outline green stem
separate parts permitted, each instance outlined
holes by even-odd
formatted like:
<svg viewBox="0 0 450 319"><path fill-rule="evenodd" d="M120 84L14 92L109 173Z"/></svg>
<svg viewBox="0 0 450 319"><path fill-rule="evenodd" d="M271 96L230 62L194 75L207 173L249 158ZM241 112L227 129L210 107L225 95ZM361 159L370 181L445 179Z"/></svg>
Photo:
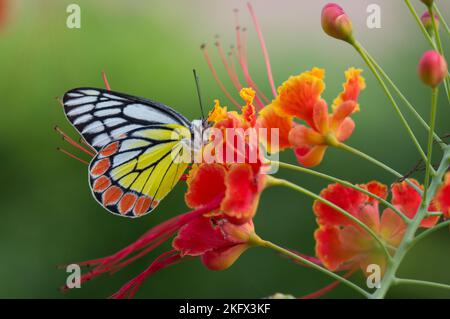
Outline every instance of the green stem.
<svg viewBox="0 0 450 319"><path fill-rule="evenodd" d="M449 225L450 225L450 220L446 220L448 221L442 222L440 223L435 226L424 231L415 237L413 241L411 243L410 249L414 246L419 242L433 233Z"/></svg>
<svg viewBox="0 0 450 319"><path fill-rule="evenodd" d="M427 198L427 193L429 185L430 177L430 169L432 166L432 159L433 141L433 137L432 132L434 132L436 118L437 100L438 88L433 88L432 91L431 112L430 117L430 129L428 138L427 157L424 186L423 198Z"/></svg>
<svg viewBox="0 0 450 319"><path fill-rule="evenodd" d="M434 9L437 13L439 17L441 23L444 27L449 36L450 36L450 30L449 26L446 21L444 16L441 13L436 4L434 4Z"/></svg>
<svg viewBox="0 0 450 319"><path fill-rule="evenodd" d="M438 283L427 281L408 279L396 278L395 280L395 284L398 285L416 285L420 286L438 288L450 290L450 285Z"/></svg>
<svg viewBox="0 0 450 319"><path fill-rule="evenodd" d="M353 46L361 56L372 72L384 91L389 100L393 106L403 125L406 129L410 137L422 158L426 161L426 156L421 147L415 135L401 111L392 95L383 80L378 73L374 65L365 53L365 52L361 45L357 41L353 41L352 44Z"/></svg>
<svg viewBox="0 0 450 319"><path fill-rule="evenodd" d="M433 178L427 193L427 197L422 200L423 201L418 211L414 217L411 224L407 228L403 237L393 257L391 264L387 269L380 284L381 286L372 296L372 298L384 298L389 289L395 282L398 269L403 259L411 247L417 242L417 238L424 238L420 235L415 238L415 234L420 225L421 222L427 214L427 208L437 189L441 183L444 175L446 172L450 163L450 146L447 146L444 151L444 155L436 174Z"/></svg>
<svg viewBox="0 0 450 319"><path fill-rule="evenodd" d="M383 69L376 61L368 52L368 51L363 48L363 49L372 63L373 63L377 70L387 81L402 100L411 112L421 124L429 133L430 129L430 128L426 121L422 118L415 108L403 94L400 90L386 73ZM437 134L433 132L434 138L440 145L444 144L444 143Z"/></svg>
<svg viewBox="0 0 450 319"><path fill-rule="evenodd" d="M357 218L345 210L328 200L310 191L287 180L270 177L268 181L270 185L275 185L287 187L310 197L334 209L354 222L363 229L376 241L386 257L388 262L391 260L391 256L384 242L380 238L374 231L361 221Z"/></svg>
<svg viewBox="0 0 450 319"><path fill-rule="evenodd" d="M338 143L335 147L346 151L352 154L360 157L380 167L394 175L399 178L403 180L404 176L395 170L383 163L364 153L354 148L343 143ZM408 179L405 179L406 182L417 191L421 194L422 194L422 190L415 184Z"/></svg>
<svg viewBox="0 0 450 319"><path fill-rule="evenodd" d="M271 161L274 165L278 165L279 167L288 169L304 173L324 179L333 182L337 183L356 190L369 196L377 200L391 209L399 216L401 217L406 224L410 224L411 220L388 201L368 191L368 190L341 179L336 178L332 176L319 172L310 169L295 165L282 162L275 161Z"/></svg>
<svg viewBox="0 0 450 319"><path fill-rule="evenodd" d="M434 47L435 51L437 49L435 44L433 40L429 34L428 33L424 25L423 25L419 16L412 5L411 6L410 0L405 0L405 2L412 14L416 22L420 28L425 37L433 49Z"/></svg>
<svg viewBox="0 0 450 319"><path fill-rule="evenodd" d="M256 244L262 247L269 248L279 253L292 259L307 265L314 269L315 269L339 281L344 284L353 289L362 295L367 298L371 295L366 291L352 282L327 269L316 264L292 252L273 243L272 242L260 239L260 241L257 241Z"/></svg>

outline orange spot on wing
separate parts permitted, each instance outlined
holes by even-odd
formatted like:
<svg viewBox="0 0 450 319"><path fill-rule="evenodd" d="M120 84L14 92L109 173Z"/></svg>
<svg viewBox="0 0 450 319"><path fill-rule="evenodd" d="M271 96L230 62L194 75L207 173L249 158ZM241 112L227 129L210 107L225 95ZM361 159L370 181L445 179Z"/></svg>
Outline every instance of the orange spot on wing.
<svg viewBox="0 0 450 319"><path fill-rule="evenodd" d="M109 159L107 158L105 158L98 161L92 166L91 171L91 175L96 176L98 176L104 174L109 168L111 164Z"/></svg>
<svg viewBox="0 0 450 319"><path fill-rule="evenodd" d="M122 198L119 203L118 206L119 211L121 214L125 214L129 212L135 203L137 199L137 197L135 194L131 193L126 193Z"/></svg>
<svg viewBox="0 0 450 319"><path fill-rule="evenodd" d="M113 204L117 203L121 196L122 196L123 192L119 187L115 186L111 186L104 192L102 197L102 201L105 206L113 205Z"/></svg>
<svg viewBox="0 0 450 319"><path fill-rule="evenodd" d="M141 215L147 212L150 207L152 200L150 197L145 196L141 196L137 201L135 206L134 209L134 214L137 216Z"/></svg>
<svg viewBox="0 0 450 319"><path fill-rule="evenodd" d="M104 157L107 157L112 155L118 151L119 145L119 141L112 143L103 148L100 152L100 155Z"/></svg>
<svg viewBox="0 0 450 319"><path fill-rule="evenodd" d="M105 176L100 176L99 178L95 180L93 184L93 188L94 192L101 192L107 189L111 184L111 182L109 178Z"/></svg>

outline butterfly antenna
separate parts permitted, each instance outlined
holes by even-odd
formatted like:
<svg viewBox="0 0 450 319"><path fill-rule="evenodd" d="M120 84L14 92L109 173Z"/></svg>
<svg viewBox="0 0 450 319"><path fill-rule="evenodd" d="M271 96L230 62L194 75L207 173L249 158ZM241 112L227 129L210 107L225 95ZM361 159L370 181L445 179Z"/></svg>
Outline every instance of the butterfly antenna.
<svg viewBox="0 0 450 319"><path fill-rule="evenodd" d="M202 120L206 119L205 118L203 106L201 94L200 87L200 79L195 69L193 69L193 72L195 80L196 86L199 102L200 107L202 116Z"/></svg>

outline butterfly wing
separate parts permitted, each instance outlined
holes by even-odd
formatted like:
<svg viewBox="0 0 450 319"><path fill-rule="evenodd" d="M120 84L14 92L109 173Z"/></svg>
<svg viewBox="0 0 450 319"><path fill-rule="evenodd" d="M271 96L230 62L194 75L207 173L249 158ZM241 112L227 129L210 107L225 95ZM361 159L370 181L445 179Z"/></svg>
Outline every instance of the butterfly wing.
<svg viewBox="0 0 450 319"><path fill-rule="evenodd" d="M76 88L65 93L63 100L64 111L68 119L88 143L98 151L108 144L127 134L128 132L151 125L162 124L174 124L189 127L191 123L185 117L172 109L160 103L150 100L108 90L93 88Z"/></svg>
<svg viewBox="0 0 450 319"><path fill-rule="evenodd" d="M112 142L104 146L94 158L89 167L89 181L94 196L100 204L113 213L129 217L139 217L152 211L164 197L168 194L178 181L188 165L183 159L187 151L183 144L182 139L190 139L192 133L185 126L177 124L151 125L128 132L126 137Z"/></svg>

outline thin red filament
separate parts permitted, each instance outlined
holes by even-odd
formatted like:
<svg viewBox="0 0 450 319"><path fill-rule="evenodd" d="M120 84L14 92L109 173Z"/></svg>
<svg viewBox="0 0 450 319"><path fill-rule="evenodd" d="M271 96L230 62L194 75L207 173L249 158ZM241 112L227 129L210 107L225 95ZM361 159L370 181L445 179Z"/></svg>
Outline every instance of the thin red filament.
<svg viewBox="0 0 450 319"><path fill-rule="evenodd" d="M270 59L262 32L261 28L256 15L251 4L247 2L248 9L252 18L258 37L264 58L268 78L274 97L276 97L277 93L274 82L270 63Z"/></svg>

